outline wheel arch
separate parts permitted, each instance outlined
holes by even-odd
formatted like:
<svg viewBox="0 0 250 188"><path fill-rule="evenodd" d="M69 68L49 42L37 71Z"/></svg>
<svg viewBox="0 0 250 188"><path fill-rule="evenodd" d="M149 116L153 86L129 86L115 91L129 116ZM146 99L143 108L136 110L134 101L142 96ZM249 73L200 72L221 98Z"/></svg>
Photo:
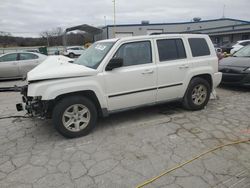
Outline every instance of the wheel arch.
<svg viewBox="0 0 250 188"><path fill-rule="evenodd" d="M210 86L211 91L213 87L213 85L212 76L210 74L206 73L207 74L201 74L193 76L190 80L190 83L192 79L197 78L197 77L202 78L208 82Z"/></svg>
<svg viewBox="0 0 250 188"><path fill-rule="evenodd" d="M84 91L79 91L67 93L59 95L53 100L51 101L49 109L50 109L50 112L52 112L54 107L58 101L59 101L67 97L72 96L83 96L89 99L93 102L96 107L98 114L98 116L107 116L107 112L106 109L102 109L102 108L98 99L97 96L94 91L90 90L82 90Z"/></svg>
<svg viewBox="0 0 250 188"><path fill-rule="evenodd" d="M212 76L210 74L206 73L204 74L200 74L196 75L191 78L182 101L184 107L189 110L199 110L205 107L205 104L206 106L208 102L210 97L210 92L211 94L213 84L212 81ZM196 106L193 104L194 103L189 101L192 100L191 94L193 89L191 88L194 88L195 84L199 83L199 78L201 82L203 80L204 85L206 83L207 87L210 87L210 91L206 91L207 95L205 101L201 104L196 104ZM204 82L205 80L206 82Z"/></svg>

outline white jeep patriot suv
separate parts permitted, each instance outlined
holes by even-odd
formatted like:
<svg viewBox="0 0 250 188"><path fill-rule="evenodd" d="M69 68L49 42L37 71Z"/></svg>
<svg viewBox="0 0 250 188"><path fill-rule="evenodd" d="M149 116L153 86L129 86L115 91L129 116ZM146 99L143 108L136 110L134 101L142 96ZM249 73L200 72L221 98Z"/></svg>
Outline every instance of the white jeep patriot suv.
<svg viewBox="0 0 250 188"><path fill-rule="evenodd" d="M124 38L99 41L95 43L89 48L73 63L68 62L72 60L63 56L52 56L27 74L28 85L22 87L23 103L17 104L17 110L21 110L25 108L29 114L53 119L53 123L56 129L63 135L67 137L76 137L88 134L96 125L98 116L107 116L112 113L124 110L176 100L181 100L185 108L192 110L198 110L203 108L208 102L211 93L215 87L217 87L221 80L221 74L218 70L218 60L212 43L208 35L186 34L171 34L167 35L156 35Z"/></svg>

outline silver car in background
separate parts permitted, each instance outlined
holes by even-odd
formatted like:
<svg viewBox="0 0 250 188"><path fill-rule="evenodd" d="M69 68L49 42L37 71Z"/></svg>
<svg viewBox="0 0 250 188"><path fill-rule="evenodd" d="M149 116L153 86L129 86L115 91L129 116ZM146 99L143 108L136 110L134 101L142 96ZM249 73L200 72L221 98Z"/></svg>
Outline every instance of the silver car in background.
<svg viewBox="0 0 250 188"><path fill-rule="evenodd" d="M11 79L23 78L27 73L28 72L39 64L47 58L47 56L42 54L31 52L16 52L14 53L8 53L0 55L0 80Z"/></svg>

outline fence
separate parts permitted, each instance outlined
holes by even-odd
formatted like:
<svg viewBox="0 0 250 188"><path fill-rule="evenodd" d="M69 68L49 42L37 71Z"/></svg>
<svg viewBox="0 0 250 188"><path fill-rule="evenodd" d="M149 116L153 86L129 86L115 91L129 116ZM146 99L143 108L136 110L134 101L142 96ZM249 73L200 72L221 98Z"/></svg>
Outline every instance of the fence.
<svg viewBox="0 0 250 188"><path fill-rule="evenodd" d="M32 50L38 50L39 47L42 47L40 46L36 46L34 47L18 47L4 48L0 48L0 55L2 54L14 52L20 52ZM55 55L58 51L60 55L61 54L62 54L64 48L62 47L64 46L56 46L54 47L47 47L48 55Z"/></svg>

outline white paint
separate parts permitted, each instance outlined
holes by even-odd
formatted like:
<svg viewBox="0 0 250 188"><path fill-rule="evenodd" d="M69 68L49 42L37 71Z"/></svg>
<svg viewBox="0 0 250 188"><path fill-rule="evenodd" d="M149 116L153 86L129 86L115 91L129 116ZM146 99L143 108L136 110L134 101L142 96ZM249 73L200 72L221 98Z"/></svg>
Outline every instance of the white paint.
<svg viewBox="0 0 250 188"><path fill-rule="evenodd" d="M218 86L221 80L222 74L218 72L218 60L212 43L207 35L175 34L171 35L146 36L134 37L129 37L119 39L105 40L105 42L109 41L116 42L96 70L88 68L82 65L68 63L71 59L61 56L57 56L51 57L28 74L28 81L34 80L51 79L32 83L28 86L28 96L42 96L42 100L52 100L58 96L64 94L79 91L89 90L93 91L96 95L102 108L106 108L109 112L117 110L125 109L137 106L156 103L160 101L170 100L183 97L190 81L192 77L201 74L210 74L213 80L213 89ZM152 47L152 63L117 68L110 71L105 70L107 65L121 45L137 41L144 41L146 40L151 41ZM156 39L167 39L170 38L183 38L187 56L186 60L177 60L170 62L159 62ZM204 38L207 41L211 54L207 56L197 57L192 57L190 48L188 44L188 37ZM147 90L150 88L157 88L162 86L171 85L177 83L184 83L179 87L170 87L162 90L158 89L152 90ZM189 65L184 70L180 68L183 65ZM131 93L127 95L120 95L123 93ZM110 95L119 95L111 98ZM140 90L143 92L133 92ZM149 75L144 73L148 71ZM61 79L53 79L54 78L63 78ZM100 40L98 43L104 42ZM72 78L64 78L66 77L74 77Z"/></svg>
<svg viewBox="0 0 250 188"><path fill-rule="evenodd" d="M68 61L72 61L73 60L64 56L49 56L46 60L29 72L27 77L28 81L40 80L47 79L57 78L70 77L75 77L93 75L97 74L98 73L94 70L89 68L81 65L71 63Z"/></svg>

